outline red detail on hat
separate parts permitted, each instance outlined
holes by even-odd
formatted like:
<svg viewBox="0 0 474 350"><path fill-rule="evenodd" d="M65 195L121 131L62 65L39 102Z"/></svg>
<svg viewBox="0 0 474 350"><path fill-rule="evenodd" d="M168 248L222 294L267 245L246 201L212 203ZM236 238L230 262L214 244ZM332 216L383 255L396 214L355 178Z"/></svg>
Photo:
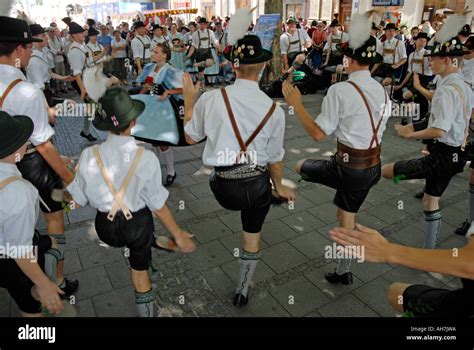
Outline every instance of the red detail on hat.
<svg viewBox="0 0 474 350"><path fill-rule="evenodd" d="M344 50L345 49L349 46L349 42L345 42L340 45L339 46L340 48Z"/></svg>
<svg viewBox="0 0 474 350"><path fill-rule="evenodd" d="M115 116L113 115L112 114L111 119L115 127L116 127L120 124L119 123Z"/></svg>
<svg viewBox="0 0 474 350"><path fill-rule="evenodd" d="M224 54L228 54L232 49L232 47L233 46L230 45L226 46L224 50Z"/></svg>

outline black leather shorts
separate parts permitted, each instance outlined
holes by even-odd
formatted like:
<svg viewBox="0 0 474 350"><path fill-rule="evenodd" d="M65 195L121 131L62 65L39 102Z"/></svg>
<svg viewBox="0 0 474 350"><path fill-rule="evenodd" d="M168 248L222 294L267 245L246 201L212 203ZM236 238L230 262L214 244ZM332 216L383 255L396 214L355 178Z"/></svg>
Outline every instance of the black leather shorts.
<svg viewBox="0 0 474 350"><path fill-rule="evenodd" d="M41 198L46 204L50 210L50 212L41 202L40 207L44 213L53 213L63 209L62 203L51 200L51 194L54 189L63 189L63 184L62 180L59 176L49 165L45 160L38 152L25 155L21 162L17 163L17 166L21 173L23 178L31 182L38 191Z"/></svg>
<svg viewBox="0 0 474 350"><path fill-rule="evenodd" d="M117 213L113 221L109 221L107 218L108 213L97 211L95 222L95 226L97 234L102 241L112 247L127 247L129 250L129 260L131 268L138 271L148 270L151 260L151 250L154 237L154 226L152 212L146 207L136 212L132 212L133 219L127 221L122 211Z"/></svg>
<svg viewBox="0 0 474 350"><path fill-rule="evenodd" d="M334 156L329 160L313 160L309 159L304 162L301 168L301 176L306 181L322 184L337 190L333 203L339 208L350 213L357 213L368 195L370 188L377 184L381 177L381 165L379 164L371 168L365 169L357 169L351 168L338 164Z"/></svg>
<svg viewBox="0 0 474 350"><path fill-rule="evenodd" d="M220 205L229 210L237 211L241 211L241 218L243 230L248 233L257 233L261 232L263 224L270 208L271 200L271 185L268 171L261 175L251 178L234 180L221 178L214 173L210 176L210 187Z"/></svg>

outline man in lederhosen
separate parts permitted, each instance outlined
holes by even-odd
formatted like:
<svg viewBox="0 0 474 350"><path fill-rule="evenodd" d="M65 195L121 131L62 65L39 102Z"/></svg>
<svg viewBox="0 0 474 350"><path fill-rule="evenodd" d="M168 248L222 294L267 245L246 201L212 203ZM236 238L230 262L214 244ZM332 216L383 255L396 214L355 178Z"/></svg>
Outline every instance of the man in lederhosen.
<svg viewBox="0 0 474 350"><path fill-rule="evenodd" d="M162 26L158 24L154 24L156 25L153 25L152 30L153 36L151 40L151 52L155 48L157 44L162 43L170 44L168 40L163 34Z"/></svg>
<svg viewBox="0 0 474 350"><path fill-rule="evenodd" d="M375 74L374 78L382 83L383 86L391 85L394 81L394 79L400 78L401 70L407 59L405 43L395 37L398 32L397 28L394 23L388 23L385 28L386 39L383 43L383 61L377 73Z"/></svg>
<svg viewBox="0 0 474 350"><path fill-rule="evenodd" d="M394 87L394 99L401 101L412 101L415 95L416 95L414 102L420 104L420 117L424 117L428 110L429 101L421 94L416 94L416 90L413 85L413 75L417 73L421 86L427 88L435 76L432 72L429 63L428 57L424 57L425 53L429 51L425 49L427 43L428 37L426 33L422 32L415 38L416 46L415 51L410 54L408 61L408 71L406 76L402 82Z"/></svg>
<svg viewBox="0 0 474 350"><path fill-rule="evenodd" d="M446 22L442 29L436 34L435 45L430 53L424 54L430 57L430 64L433 74L441 76L433 96L430 117L418 123L409 124L405 126L396 125L396 129L400 137L411 139L431 140L427 148L429 154L422 158L400 161L385 165L383 169L383 177L396 181L408 179L425 179L423 204L426 226L424 248L432 249L437 246L441 223L442 215L439 202L442 195L455 175L463 171L467 157L465 147L469 129L469 122L472 110L472 90L464 81L459 69L462 63L463 46L459 39L451 35L456 35L461 28L451 33L452 28L456 27L457 15L453 15Z"/></svg>
<svg viewBox="0 0 474 350"><path fill-rule="evenodd" d="M137 68L138 75L140 75L145 65L151 62L151 55L152 43L146 32L145 24L141 21L137 21L134 25L135 31L135 38L131 42L131 46L133 55L133 59Z"/></svg>
<svg viewBox="0 0 474 350"><path fill-rule="evenodd" d="M323 86L327 87L331 86L332 76L336 71L337 66L342 65L343 61L343 54L339 47L341 45L345 43L349 40L348 34L340 30L340 25L337 19L334 19L330 25L330 30L331 34L329 35L325 46L323 51L326 54L325 61L320 67L323 71Z"/></svg>
<svg viewBox="0 0 474 350"><path fill-rule="evenodd" d="M53 98L53 93L51 90L49 83L51 79L55 79L63 81L72 81L72 78L67 76L62 76L52 72L50 68L46 57L43 51L44 47L48 46L48 36L45 29L38 24L33 24L29 26L34 38L42 39L42 42L33 43L33 49L26 71L28 80L42 90L45 96L49 108L55 105ZM50 122L52 121L50 114Z"/></svg>
<svg viewBox="0 0 474 350"><path fill-rule="evenodd" d="M73 41L69 48L67 56L71 69L73 75L75 79L72 83L72 85L80 95L80 99L84 102L87 102L86 97L86 91L83 83L82 74L86 67L93 64L106 55L108 48L104 48L101 54L93 57L92 56L87 48L84 44L85 40L86 32L80 25L74 22L71 22L69 18L62 19L69 27L69 33ZM84 116L84 127L80 134L80 136L92 142L98 140L90 133L91 122L88 116Z"/></svg>
<svg viewBox="0 0 474 350"><path fill-rule="evenodd" d="M44 214L48 233L56 241L58 248L54 258L57 263L56 282L68 297L78 289L78 281L67 279L63 277L65 243L66 243L63 208L61 203L55 202L51 197L53 189L63 189L63 182L70 183L74 177L73 172L68 169L51 140L54 134L54 129L48 124L48 113L44 95L40 89L28 81L20 69L28 66L33 42L40 42L41 39L33 38L29 26L25 21L4 16L0 16L0 109L11 115L24 115L30 117L34 125L33 132L29 138L29 143L26 154L17 166L21 173L23 178L31 182L36 188L42 201L40 208Z"/></svg>
<svg viewBox="0 0 474 350"><path fill-rule="evenodd" d="M349 43L338 47L344 54L344 64L349 75L349 80L337 83L330 87L323 101L320 115L314 120L303 106L300 93L287 79L283 86L283 92L289 106L294 108L303 126L313 139L320 141L333 134L337 137L337 153L328 160L303 159L297 162L296 170L304 180L322 184L337 190L333 203L338 207L337 216L341 227L354 229L356 214L364 202L370 190L381 178L381 167L380 158L382 137L389 115L387 106L390 102L382 86L370 76L369 64L380 62L383 58L376 51L376 39L370 35L371 24L366 15L353 15L350 28L360 28L361 24L356 22L367 23L365 30L359 33L354 33L349 29ZM339 259L336 272L325 275L329 283L353 284L353 279L350 270L350 259ZM358 47L350 43L359 42Z"/></svg>
<svg viewBox="0 0 474 350"><path fill-rule="evenodd" d="M208 28L208 22L206 18L200 18L198 23L199 27L192 35L192 46L185 58L186 59L194 57L195 65L198 69L198 79L203 90L204 88L205 75L204 71L206 67L211 67L215 63L212 57L211 49L213 46L216 50L220 50L219 44L214 34L215 33Z"/></svg>
<svg viewBox="0 0 474 350"><path fill-rule="evenodd" d="M90 27L87 33L87 37L89 38L89 42L86 45L87 50L88 48L89 53L89 57L95 57L101 55L101 58L96 61L92 64L90 66L94 64L99 64L105 61L107 57L106 55L102 55L103 50L104 52L104 47L97 41L99 33L96 29Z"/></svg>
<svg viewBox="0 0 474 350"><path fill-rule="evenodd" d="M272 58L272 53L262 48L260 40L256 35L246 35L224 53L227 59L233 62L237 77L234 84L225 88L204 93L194 105L195 99L199 92L199 83L194 88L190 75L186 74L184 80L185 114L185 133L188 143L193 144L207 137L203 158L204 165L215 168L210 180L210 186L218 202L226 209L240 211L243 230L243 248L240 252L240 276L233 302L235 306L242 306L248 303L248 290L260 256L260 233L270 206L272 188L270 182L271 178L279 196L292 200L295 198L293 191L282 185L282 175L284 150L283 143L285 124L285 117L282 109L260 90L258 85L259 75L265 66L265 62Z"/></svg>
<svg viewBox="0 0 474 350"><path fill-rule="evenodd" d="M282 59L282 73L286 73L296 60L296 62L304 61L304 57L300 57L297 61L296 58L300 55L305 56L308 47L311 47L312 41L305 30L301 28L299 30L296 26L298 22L295 18L289 18L286 23L287 25L287 31L280 36L280 44ZM299 68L300 64L295 68Z"/></svg>

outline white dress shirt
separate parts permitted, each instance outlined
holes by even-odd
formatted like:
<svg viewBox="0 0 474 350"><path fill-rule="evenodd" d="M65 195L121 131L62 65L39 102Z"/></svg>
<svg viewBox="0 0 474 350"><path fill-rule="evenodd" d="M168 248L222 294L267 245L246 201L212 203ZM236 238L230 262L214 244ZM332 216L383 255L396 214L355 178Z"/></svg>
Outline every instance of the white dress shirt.
<svg viewBox="0 0 474 350"><path fill-rule="evenodd" d="M312 43L312 40L304 29L296 29L293 34L287 33L289 32L284 33L280 36L280 40L281 54L286 54L292 52L300 52L305 50L305 43ZM297 42L299 41L299 45ZM290 44L294 42L296 43Z"/></svg>
<svg viewBox="0 0 474 350"><path fill-rule="evenodd" d="M49 140L54 134L54 130L49 124L45 98L43 92L37 87L28 81L24 75L19 69L9 65L0 64L0 95L3 95L10 83L17 79L21 79L25 81L18 83L4 100L2 110L12 115L24 115L30 117L34 124L34 130L29 140L35 146L39 145Z"/></svg>
<svg viewBox="0 0 474 350"><path fill-rule="evenodd" d="M332 33L328 36L327 41L324 47L324 50L336 51L337 49L337 45L341 45L341 44L346 42L349 41L349 37L347 33L339 31L336 35L333 35Z"/></svg>
<svg viewBox="0 0 474 350"><path fill-rule="evenodd" d="M395 38L393 38L389 40L387 39L383 44L383 48L386 49L396 49L394 53L386 53L384 56L383 62L390 65L394 64L398 64L401 60L407 58L406 50L404 42L402 42ZM394 59L395 56L395 61Z"/></svg>
<svg viewBox="0 0 474 350"><path fill-rule="evenodd" d="M463 61L462 72L464 79L465 82L470 86L474 93L474 58L470 59L464 59Z"/></svg>
<svg viewBox="0 0 474 350"><path fill-rule="evenodd" d="M359 149L368 149L373 136L373 132L368 111L362 98L355 88L350 84L346 82L342 82L332 85L329 89L327 95L324 99L322 105L321 112L315 120L318 126L323 130L326 135L334 135L341 143L352 148ZM355 71L349 75L349 80L357 84L363 92L371 108L375 126L379 123L380 117L383 113L383 119L377 135L379 144L381 143L383 133L386 127L386 123L391 113L390 102L390 98L385 99L386 94L382 86L376 80L372 78L369 71ZM387 104L384 112L383 109L385 100ZM374 141L372 148L377 146Z"/></svg>
<svg viewBox="0 0 474 350"><path fill-rule="evenodd" d="M45 89L45 83L49 82L50 78L50 69L48 61L43 52L35 48L33 48L28 65L26 69L27 76L28 80L36 86L41 89Z"/></svg>
<svg viewBox="0 0 474 350"><path fill-rule="evenodd" d="M32 242L34 230L39 212L39 206L38 201L39 197L37 189L30 182L17 180L4 187L0 192L0 246L6 247L7 242L10 247L21 247L22 253L29 254L32 250ZM16 165L0 162L0 183L8 178L15 176L21 177L21 174ZM5 249L8 255L8 249ZM15 258L15 256L8 257Z"/></svg>
<svg viewBox="0 0 474 350"><path fill-rule="evenodd" d="M134 60L138 58L143 59L149 59L151 56L151 51L152 43L149 37L148 36L144 36L136 35L134 39L131 42L131 46Z"/></svg>
<svg viewBox="0 0 474 350"><path fill-rule="evenodd" d="M59 62L64 62L64 58L63 54L57 54L62 51L63 51L63 43L61 39L56 36L55 35L52 39L49 35L48 40L49 38L49 47L54 56L54 62L58 63Z"/></svg>
<svg viewBox="0 0 474 350"><path fill-rule="evenodd" d="M431 70L428 57L424 57L424 55L428 51L424 49L420 50L417 50L411 53L408 60L408 72L411 72L416 73L420 75L432 76L433 74L432 70ZM418 60L423 60L423 64L414 62L412 63L413 59Z"/></svg>
<svg viewBox="0 0 474 350"><path fill-rule="evenodd" d="M168 43L168 41L167 37L161 36L158 37L154 36L151 41L151 50L153 50L159 42L160 43Z"/></svg>
<svg viewBox="0 0 474 350"><path fill-rule="evenodd" d="M233 130L220 89L204 93L197 101L194 107L192 119L185 127L186 134L195 141L199 141L207 137L203 155L203 163L208 166L227 166L235 164L235 159L240 149L239 144ZM245 142L255 130L269 110L273 102L259 87L257 82L244 79L237 79L234 85L225 88L241 135ZM281 107L277 106L272 116L264 127L248 148L250 154L256 154L256 159L251 160L259 165L264 165L276 163L282 160L285 152L283 146L285 123L285 116Z"/></svg>
<svg viewBox="0 0 474 350"><path fill-rule="evenodd" d="M458 147L463 144L465 137L465 132L467 123L471 115L472 105L472 89L464 82L463 77L460 73L451 73L438 81L437 87L433 96L432 102L431 113L428 127L444 130L446 133L444 137L437 140L453 147ZM458 91L451 85L456 85L463 92L465 101L467 105L467 110L468 116L466 117L461 97Z"/></svg>
<svg viewBox="0 0 474 350"><path fill-rule="evenodd" d="M217 45L218 41L215 36L213 31L209 29L207 29L203 31L199 29L192 34L192 44L195 48L196 49L207 49Z"/></svg>
<svg viewBox="0 0 474 350"><path fill-rule="evenodd" d="M44 57L46 57L50 69L54 69L55 68L54 59L54 55L50 48L48 47L44 47L43 49L43 53Z"/></svg>
<svg viewBox="0 0 474 350"><path fill-rule="evenodd" d="M150 150L144 150L135 173L124 195L124 202L130 211L135 212L147 207L152 211L159 210L164 206L169 194L162 184L161 167L158 159ZM79 167L73 182L67 188L76 202L81 206L88 204L102 212L107 213L111 210L114 199L102 176L97 163L93 154L93 148L89 147L82 152L79 162ZM117 192L120 188L129 170L135 156L138 147L134 138L129 136L121 136L109 134L105 142L99 145L99 153L110 178Z"/></svg>
<svg viewBox="0 0 474 350"><path fill-rule="evenodd" d="M71 70L74 76L81 74L86 66L93 64L93 58L89 53L88 48L84 45L74 41L71 45L68 51L68 55L67 55Z"/></svg>

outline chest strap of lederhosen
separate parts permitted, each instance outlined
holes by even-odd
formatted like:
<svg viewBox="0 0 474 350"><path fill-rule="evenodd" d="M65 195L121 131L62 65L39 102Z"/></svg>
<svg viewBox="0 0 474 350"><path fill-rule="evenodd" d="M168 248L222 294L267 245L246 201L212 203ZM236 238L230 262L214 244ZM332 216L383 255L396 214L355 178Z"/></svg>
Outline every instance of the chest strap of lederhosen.
<svg viewBox="0 0 474 350"><path fill-rule="evenodd" d="M296 29L298 37L298 41L295 41L291 42L291 37L292 35L288 34L288 42L287 56L288 56L291 45L292 45L296 43L300 44L299 45L299 47L298 51L301 51L301 42L299 29Z"/></svg>
<svg viewBox="0 0 474 350"><path fill-rule="evenodd" d="M208 45L210 49L210 38L209 29L207 29L208 35L208 37L206 38L201 39L200 32L201 31L197 30L199 43L198 44L198 49L201 49L201 41L205 41L207 40L209 41Z"/></svg>
<svg viewBox="0 0 474 350"><path fill-rule="evenodd" d="M274 112L276 108L276 103L274 102L265 116L262 121L251 135L245 143L242 138L242 137L238 128L234 114L232 110L228 96L226 90L222 86L221 91L228 114L234 132L240 147L239 155L236 160L236 162L240 160L241 155L243 154L247 155L247 148L253 141L263 128L266 124Z"/></svg>
<svg viewBox="0 0 474 350"><path fill-rule="evenodd" d="M137 36L136 38L142 43L143 49L143 53L142 57L143 61L145 61L146 51L145 43Z"/></svg>
<svg viewBox="0 0 474 350"><path fill-rule="evenodd" d="M425 62L423 55L421 59L420 58L416 59L415 57L415 53L412 55L414 55L411 62L411 70L413 73L413 64L421 64L422 68L422 75L425 75L425 67L424 60Z"/></svg>
<svg viewBox="0 0 474 350"><path fill-rule="evenodd" d="M383 119L384 110L385 110L387 102L387 95L385 91L384 92L385 99L384 106L381 110L380 117L377 126L375 126L375 122L373 116L372 110L365 95L358 85L355 82L351 81L346 81L350 84L355 88L362 98L367 109L370 119L373 136L369 146L368 150L370 150L375 142L376 147L379 147L378 134L378 132L381 126Z"/></svg>
<svg viewBox="0 0 474 350"><path fill-rule="evenodd" d="M385 46L385 41L383 47L383 51L384 57L386 53L391 54L393 57L393 64L395 64L396 56L396 52L399 42L399 40L395 39L396 40L396 44L394 48L392 49L386 49Z"/></svg>
<svg viewBox="0 0 474 350"><path fill-rule="evenodd" d="M131 180L135 174L138 165L141 157L145 148L139 147L134 158L127 174L118 192L116 190L112 180L109 176L104 164L100 156L98 145L93 146L93 153L97 163L102 176L106 184L113 196L114 200L111 211L108 213L107 218L109 221L113 221L115 217L118 210L121 209L127 221L133 218L133 216L128 208L124 202L124 196L127 189Z"/></svg>
<svg viewBox="0 0 474 350"><path fill-rule="evenodd" d="M454 84L450 84L447 86L450 86L454 88L459 94L462 101L463 107L463 112L466 124L466 126L464 132L464 139L460 149L465 152L465 147L469 136L470 116L468 113L467 106L467 102L465 98L465 96L462 90L458 85Z"/></svg>
<svg viewBox="0 0 474 350"><path fill-rule="evenodd" d="M22 181L26 183L30 183L28 181L19 176L14 176L7 178L0 182L0 190L2 190L10 184L16 181ZM51 211L44 201L42 199L39 195L38 198L41 204L50 212L52 212Z"/></svg>
<svg viewBox="0 0 474 350"><path fill-rule="evenodd" d="M3 95L0 96L0 109L1 109L6 98L15 86L19 83L23 81L22 79L16 79L10 83L5 90L3 94Z"/></svg>
<svg viewBox="0 0 474 350"><path fill-rule="evenodd" d="M87 64L87 60L89 52L85 52L81 49L78 47L75 46L71 47L70 51L76 49L80 51L80 52L84 54L85 57L84 62L84 68Z"/></svg>

